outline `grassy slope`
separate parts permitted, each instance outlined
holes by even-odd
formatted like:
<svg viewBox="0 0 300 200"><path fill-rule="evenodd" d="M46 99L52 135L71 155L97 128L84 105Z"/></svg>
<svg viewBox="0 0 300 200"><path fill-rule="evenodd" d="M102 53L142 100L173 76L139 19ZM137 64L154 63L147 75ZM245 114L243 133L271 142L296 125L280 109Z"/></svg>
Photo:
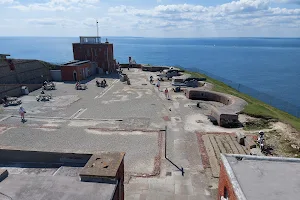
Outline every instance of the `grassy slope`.
<svg viewBox="0 0 300 200"><path fill-rule="evenodd" d="M214 89L212 90L225 93L233 95L241 98L245 100L248 104L243 111L243 113L244 113L251 116L265 118L272 118L277 119L283 122L285 122L291 125L300 132L300 119L289 114L264 103L261 101L242 93L241 93L225 84L219 81L212 79L211 78L199 73L191 72L185 72L187 73L193 75L191 76L200 77L205 77L207 78L207 82L214 84Z"/></svg>

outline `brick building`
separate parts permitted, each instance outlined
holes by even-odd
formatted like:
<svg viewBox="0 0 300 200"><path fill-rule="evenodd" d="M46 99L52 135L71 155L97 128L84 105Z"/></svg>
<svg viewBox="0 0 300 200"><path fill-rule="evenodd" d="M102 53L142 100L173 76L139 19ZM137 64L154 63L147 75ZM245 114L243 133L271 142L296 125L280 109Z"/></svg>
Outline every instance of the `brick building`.
<svg viewBox="0 0 300 200"><path fill-rule="evenodd" d="M299 199L300 195L300 159L292 158L273 157L242 155L225 155L221 154L221 161L218 194L218 200L259 200L292 199Z"/></svg>
<svg viewBox="0 0 300 200"><path fill-rule="evenodd" d="M96 73L97 64L92 62L88 60L83 61L75 60L61 65L61 76L63 81L78 81L86 79Z"/></svg>
<svg viewBox="0 0 300 200"><path fill-rule="evenodd" d="M110 43L106 40L105 44L101 42L101 37L85 37L81 36L80 38L80 42L78 43L73 43L73 50L74 60L89 60L97 63L99 68L103 70L103 72L107 71L109 72L113 72L116 70L117 64L115 59L114 58L114 53L113 44Z"/></svg>

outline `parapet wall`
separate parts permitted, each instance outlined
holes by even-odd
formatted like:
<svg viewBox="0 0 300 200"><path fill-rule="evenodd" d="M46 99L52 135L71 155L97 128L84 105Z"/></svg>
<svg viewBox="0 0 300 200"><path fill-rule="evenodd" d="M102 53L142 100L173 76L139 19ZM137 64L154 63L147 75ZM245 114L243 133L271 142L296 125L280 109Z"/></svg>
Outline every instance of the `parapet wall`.
<svg viewBox="0 0 300 200"><path fill-rule="evenodd" d="M238 123L238 113L243 110L243 109L247 104L244 100L234 96L222 93L204 90L194 89L189 89L185 91L185 93L186 97L193 100L215 101L218 102L222 103L227 106L215 108L217 107L212 108L211 112L211 116L215 118L220 126L226 127L234 125Z"/></svg>

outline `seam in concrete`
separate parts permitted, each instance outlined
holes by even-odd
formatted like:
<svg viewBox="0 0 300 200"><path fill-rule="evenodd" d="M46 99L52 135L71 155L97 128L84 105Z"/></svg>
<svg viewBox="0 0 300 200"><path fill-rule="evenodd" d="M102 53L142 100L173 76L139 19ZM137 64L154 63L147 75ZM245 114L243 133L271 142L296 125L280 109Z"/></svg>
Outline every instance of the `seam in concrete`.
<svg viewBox="0 0 300 200"><path fill-rule="evenodd" d="M7 116L1 119L0 118L0 122L4 121L12 117L11 115L9 116Z"/></svg>

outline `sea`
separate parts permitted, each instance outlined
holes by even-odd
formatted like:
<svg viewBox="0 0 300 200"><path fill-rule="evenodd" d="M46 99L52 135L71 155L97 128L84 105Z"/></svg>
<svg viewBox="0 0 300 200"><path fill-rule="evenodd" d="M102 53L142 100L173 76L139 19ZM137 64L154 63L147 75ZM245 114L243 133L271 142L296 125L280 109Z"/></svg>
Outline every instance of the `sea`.
<svg viewBox="0 0 300 200"><path fill-rule="evenodd" d="M236 83L280 100L285 101L296 106L300 106L300 38L155 38L133 37L102 37L103 42L107 38L109 42L114 44L114 55L118 62L127 64L129 55L138 63L157 65L179 66L183 68L196 71L201 70L220 78L226 80ZM73 58L72 43L79 42L79 37L0 37L0 53L10 54L12 58L37 59L60 64L74 59Z"/></svg>

